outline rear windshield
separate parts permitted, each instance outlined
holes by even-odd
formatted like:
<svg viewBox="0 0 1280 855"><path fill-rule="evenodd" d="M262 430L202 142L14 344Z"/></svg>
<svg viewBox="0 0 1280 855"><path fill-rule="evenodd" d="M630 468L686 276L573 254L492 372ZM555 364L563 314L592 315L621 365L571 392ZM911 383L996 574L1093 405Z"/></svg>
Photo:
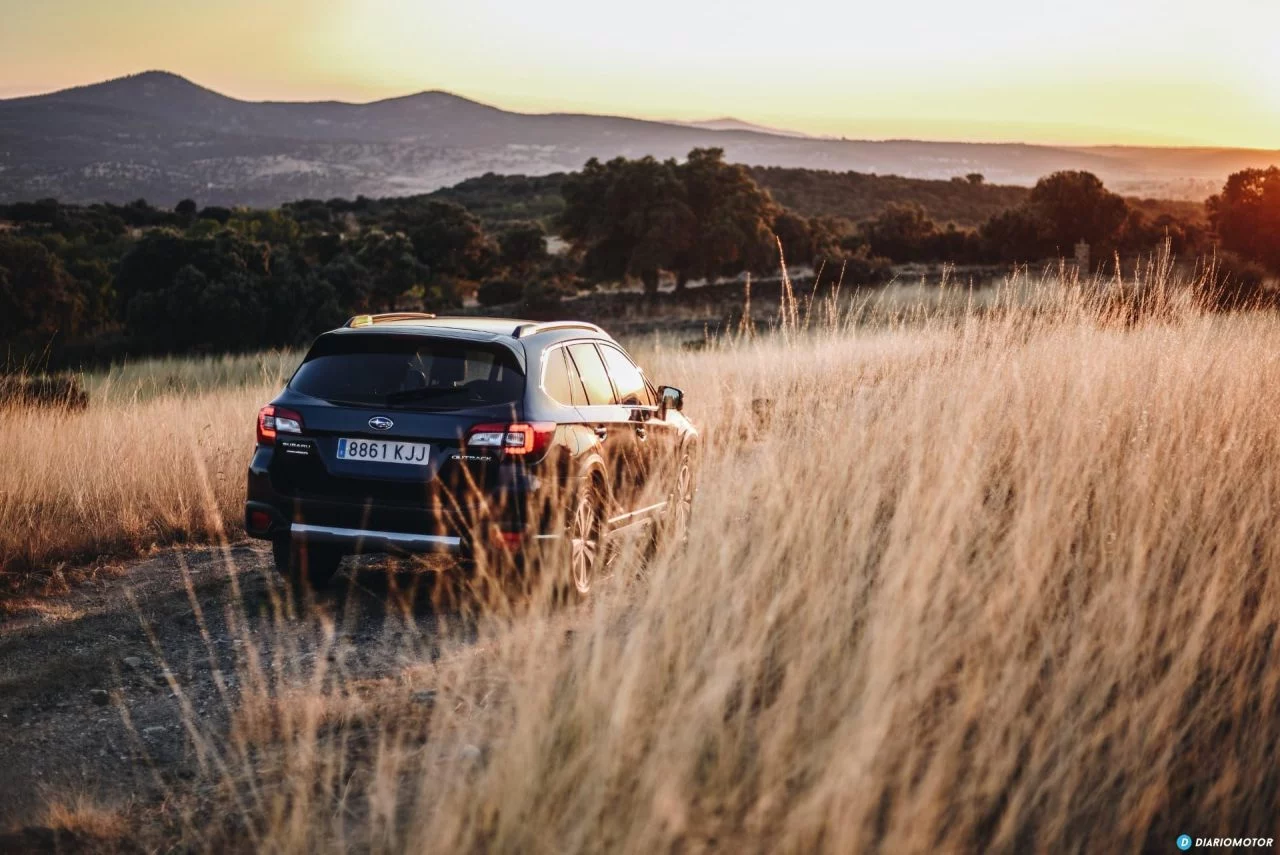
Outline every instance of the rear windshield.
<svg viewBox="0 0 1280 855"><path fill-rule="evenodd" d="M381 335L323 337L313 348L288 385L293 391L333 402L411 409L451 409L516 402L522 396L525 380L512 353L501 347L488 348L468 342Z"/></svg>

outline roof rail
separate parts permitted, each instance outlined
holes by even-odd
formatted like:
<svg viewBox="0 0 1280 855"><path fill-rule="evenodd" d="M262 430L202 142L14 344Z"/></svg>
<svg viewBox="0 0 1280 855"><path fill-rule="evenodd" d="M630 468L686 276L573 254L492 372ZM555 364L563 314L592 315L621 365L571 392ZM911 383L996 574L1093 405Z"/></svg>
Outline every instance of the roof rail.
<svg viewBox="0 0 1280 855"><path fill-rule="evenodd" d="M348 328L371 326L375 324L407 320L428 320L437 318L435 314L416 312L393 312L395 313L363 314L354 316L348 320L344 326Z"/></svg>
<svg viewBox="0 0 1280 855"><path fill-rule="evenodd" d="M538 322L522 324L516 327L512 334L514 338L522 338L537 333L562 329L582 329L600 333L604 332L600 327L592 323L576 321L556 321L554 322Z"/></svg>

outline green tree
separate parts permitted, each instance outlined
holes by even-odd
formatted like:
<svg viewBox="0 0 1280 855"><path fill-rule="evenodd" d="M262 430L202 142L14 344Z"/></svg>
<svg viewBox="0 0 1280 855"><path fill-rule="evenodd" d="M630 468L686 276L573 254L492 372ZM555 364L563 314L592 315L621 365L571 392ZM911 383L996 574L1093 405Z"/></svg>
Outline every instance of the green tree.
<svg viewBox="0 0 1280 855"><path fill-rule="evenodd" d="M1114 249L1121 230L1128 216L1128 205L1122 197L1107 190L1100 179L1091 173L1080 171L1061 171L1040 179L1032 190L1027 203L1046 230L1046 237L1052 242L1059 253L1066 254L1076 242L1083 240L1092 245L1096 254Z"/></svg>
<svg viewBox="0 0 1280 855"><path fill-rule="evenodd" d="M497 249L478 219L463 207L454 203L431 200L425 204L399 209L390 219L390 229L407 235L418 260L435 274L477 281L490 273L497 259Z"/></svg>
<svg viewBox="0 0 1280 855"><path fill-rule="evenodd" d="M232 230L251 240L266 243L272 246L292 247L298 242L301 234L300 226L287 211L281 209L263 210L237 209L227 225Z"/></svg>
<svg viewBox="0 0 1280 855"><path fill-rule="evenodd" d="M122 307L126 307L137 295L168 290L173 284L179 270L190 265L211 280L217 280L232 272L243 271L262 276L268 273L268 255L266 248L232 232L224 231L210 237L187 237L164 230L144 234L120 260L116 273L115 288Z"/></svg>
<svg viewBox="0 0 1280 855"><path fill-rule="evenodd" d="M778 264L773 228L779 210L768 194L757 185L745 167L725 162L722 148L692 150L686 161L675 168L684 188L683 201L691 216L692 232L682 237L682 250L676 253L673 262L677 290L682 289L688 280L736 274L746 270L759 270L774 267Z"/></svg>
<svg viewBox="0 0 1280 855"><path fill-rule="evenodd" d="M379 230L372 230L359 237L355 258L371 275L368 297L370 307L382 311L392 311L407 293L426 284L434 271L420 261L409 238L401 233L388 234Z"/></svg>
<svg viewBox="0 0 1280 855"><path fill-rule="evenodd" d="M83 309L83 298L77 291L75 283L57 257L36 240L12 236L0 232L0 340L17 346L20 351L47 346L55 335L64 338L73 337L79 332Z"/></svg>
<svg viewBox="0 0 1280 855"><path fill-rule="evenodd" d="M538 222L519 222L505 229L498 237L501 264L519 275L527 275L529 271L547 259L546 232Z"/></svg>
<svg viewBox="0 0 1280 855"><path fill-rule="evenodd" d="M1280 273L1280 168L1273 166L1266 169L1247 169L1229 176L1222 192L1208 200L1207 207L1210 220L1224 248L1248 260L1259 262L1275 273Z"/></svg>
<svg viewBox="0 0 1280 855"><path fill-rule="evenodd" d="M1047 229L1033 210L1025 206L1020 206L1005 211L990 218L979 230L988 255L995 260L1014 262L1036 260L1044 257L1053 251L1053 245L1046 236Z"/></svg>
<svg viewBox="0 0 1280 855"><path fill-rule="evenodd" d="M294 345L342 317L336 287L287 247L272 248L269 244L252 241L233 231L223 231L212 237L195 237L157 230L144 236L121 261L116 278L126 330L134 347L157 352L241 350L267 346Z"/></svg>
<svg viewBox="0 0 1280 855"><path fill-rule="evenodd" d="M829 217L805 217L790 211L783 210L774 219L772 230L781 244L788 264L809 265L816 268L822 263L846 258L849 252L866 243L860 236L846 234L849 228L848 223ZM846 248L841 243L851 239L850 245Z"/></svg>
<svg viewBox="0 0 1280 855"><path fill-rule="evenodd" d="M352 314L360 313L370 308L370 298L374 288L374 283L372 273L350 253L344 252L333 257L330 261L319 268L318 273L335 291L339 305Z"/></svg>
<svg viewBox="0 0 1280 855"><path fill-rule="evenodd" d="M518 302L523 295L524 287L522 283L504 279L488 281L480 286L475 296L480 305L488 307Z"/></svg>
<svg viewBox="0 0 1280 855"><path fill-rule="evenodd" d="M887 257L898 262L920 260L928 255L928 246L938 232L936 226L919 204L910 203L906 204L890 204L880 215L859 225L859 232L874 254Z"/></svg>
<svg viewBox="0 0 1280 855"><path fill-rule="evenodd" d="M656 294L661 270L671 270L684 256L696 227L694 215L685 198L685 188L674 160L658 161L650 156L631 161L620 157L603 164L593 157L580 172L567 177L563 185L566 206L560 221L561 234L583 257L582 272L592 282L638 277L648 294Z"/></svg>
<svg viewBox="0 0 1280 855"><path fill-rule="evenodd" d="M1123 198L1109 191L1094 174L1077 171L1063 171L1041 178L1031 191L1025 203L990 218L980 230L988 257L1009 261L1030 261L1053 255L1068 255L1080 240L1090 243L1094 258L1104 258L1121 249L1130 247L1144 233L1141 221L1132 217L1129 207Z"/></svg>
<svg viewBox="0 0 1280 855"><path fill-rule="evenodd" d="M809 219L793 212L784 210L775 217L772 228L773 232L781 244L788 263L809 264L815 255L814 236L810 227Z"/></svg>
<svg viewBox="0 0 1280 855"><path fill-rule="evenodd" d="M199 210L198 218L202 220L209 220L224 225L229 222L233 215L233 213L229 208L217 206L210 206Z"/></svg>
<svg viewBox="0 0 1280 855"><path fill-rule="evenodd" d="M725 163L722 149L694 149L684 163L647 157L633 160L618 157L604 164L592 158L580 173L568 176L562 186L566 204L560 222L561 233L583 256L583 273L595 281L635 276L642 281L647 293L656 293L660 272L673 271L678 289L694 278L706 278L771 267L777 264L772 228L779 210L765 191L761 190L744 167Z"/></svg>
<svg viewBox="0 0 1280 855"><path fill-rule="evenodd" d="M266 315L267 331L264 337L271 345L299 346L307 343L317 332L334 327L346 319L337 289L322 273L308 268L305 262L286 251L278 250L272 252L270 274L262 283L259 297Z"/></svg>

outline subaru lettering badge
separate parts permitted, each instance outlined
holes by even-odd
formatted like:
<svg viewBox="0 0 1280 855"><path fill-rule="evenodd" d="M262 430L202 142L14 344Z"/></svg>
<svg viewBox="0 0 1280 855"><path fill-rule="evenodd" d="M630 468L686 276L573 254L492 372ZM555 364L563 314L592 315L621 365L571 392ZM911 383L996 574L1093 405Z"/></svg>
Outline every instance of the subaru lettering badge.
<svg viewBox="0 0 1280 855"><path fill-rule="evenodd" d="M394 424L390 418L383 416L376 416L368 420L369 426L375 430L384 431L390 429Z"/></svg>

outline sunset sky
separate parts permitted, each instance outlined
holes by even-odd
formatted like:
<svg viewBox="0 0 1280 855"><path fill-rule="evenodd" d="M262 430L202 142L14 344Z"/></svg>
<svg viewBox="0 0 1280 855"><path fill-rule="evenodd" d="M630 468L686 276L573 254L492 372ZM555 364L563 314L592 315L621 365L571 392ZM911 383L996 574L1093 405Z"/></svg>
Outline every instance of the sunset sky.
<svg viewBox="0 0 1280 855"><path fill-rule="evenodd" d="M1077 0L1072 5L1031 0L861 2L656 0L627 4L582 0L452 0L225 0L215 3L186 0L47 0L37 3L0 0L0 97L42 92L150 69L171 70L224 93L251 100L372 99L439 88L509 109L532 112L569 111L683 119L727 116L829 136L1092 143L1195 144L1280 148L1280 1L1269 0Z"/></svg>

